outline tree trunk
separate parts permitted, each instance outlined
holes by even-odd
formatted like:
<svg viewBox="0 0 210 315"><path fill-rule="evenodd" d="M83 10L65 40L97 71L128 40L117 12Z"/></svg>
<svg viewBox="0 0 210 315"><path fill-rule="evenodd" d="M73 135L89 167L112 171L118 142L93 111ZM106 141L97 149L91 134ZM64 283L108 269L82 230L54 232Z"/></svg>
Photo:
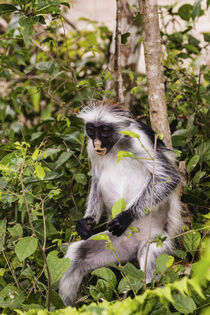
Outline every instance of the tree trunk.
<svg viewBox="0 0 210 315"><path fill-rule="evenodd" d="M168 119L165 96L164 76L163 72L162 57L161 41L159 25L157 0L139 0L139 4L142 21L143 37L144 52L145 56L146 70L148 91L148 97L150 113L150 119L152 128L159 134L161 134L164 136L163 140L166 145L170 148L172 147L170 130L169 126Z"/></svg>

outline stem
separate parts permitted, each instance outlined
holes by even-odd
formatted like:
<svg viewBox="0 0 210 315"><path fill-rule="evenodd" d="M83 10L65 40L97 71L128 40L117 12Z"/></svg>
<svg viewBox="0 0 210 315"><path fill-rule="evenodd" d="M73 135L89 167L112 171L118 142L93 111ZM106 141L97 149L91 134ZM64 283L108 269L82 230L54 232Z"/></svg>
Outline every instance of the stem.
<svg viewBox="0 0 210 315"><path fill-rule="evenodd" d="M18 288L20 288L20 285L16 276L15 272L10 264L9 260L8 259L5 251L3 249L2 254L3 252L3 256L8 266L11 273Z"/></svg>
<svg viewBox="0 0 210 315"><path fill-rule="evenodd" d="M116 13L116 30L115 49L115 54L114 67L116 75L115 85L116 97L116 101L120 103L124 103L123 84L122 74L121 69L121 5L122 5L120 0L116 0L116 4L117 8Z"/></svg>

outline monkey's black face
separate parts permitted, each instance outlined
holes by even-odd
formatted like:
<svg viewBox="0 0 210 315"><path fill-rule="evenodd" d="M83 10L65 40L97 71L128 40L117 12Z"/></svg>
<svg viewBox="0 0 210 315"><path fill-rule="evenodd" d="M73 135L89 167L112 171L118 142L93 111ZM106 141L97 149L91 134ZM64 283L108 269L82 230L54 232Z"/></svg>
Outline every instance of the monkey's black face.
<svg viewBox="0 0 210 315"><path fill-rule="evenodd" d="M119 138L119 135L117 138L117 133L116 131L111 124L99 123L87 123L86 126L86 130L87 134L91 139L93 143L94 149L97 155L103 156L108 153Z"/></svg>

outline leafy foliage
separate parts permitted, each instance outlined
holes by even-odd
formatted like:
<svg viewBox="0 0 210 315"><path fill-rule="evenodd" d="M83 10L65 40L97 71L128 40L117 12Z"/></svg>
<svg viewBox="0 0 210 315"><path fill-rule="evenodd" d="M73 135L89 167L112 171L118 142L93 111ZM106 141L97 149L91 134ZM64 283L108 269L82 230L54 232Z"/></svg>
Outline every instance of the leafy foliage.
<svg viewBox="0 0 210 315"><path fill-rule="evenodd" d="M88 294L89 298L86 302L120 300L110 304L105 301L98 306L94 304L85 305L78 310L69 308L65 310L55 310L65 307L57 292L58 282L69 265L69 260L62 257L68 243L79 239L75 229L75 222L83 216L90 175L82 123L76 116L80 106L84 106L90 98L100 98L105 94L112 96L114 91L105 91L105 81L111 79L111 74L106 69L107 56L111 33L105 25L100 26L94 21L83 19L93 29L79 30L70 28L62 13L71 7L71 2L55 0L16 0L0 4L0 14L8 25L6 29L1 29L0 42L0 120L1 124L0 137L0 205L1 209L0 226L0 304L3 314L13 313L16 308L18 314L37 314L39 309L48 308L55 314L75 314L79 313L96 314L118 314L122 312L126 314L191 313L207 304L205 297L210 293L207 285L209 257L202 254L209 245L205 236L209 222L208 206L210 191L208 169L210 165L210 148L208 122L210 115L209 103L210 73L206 65L200 65L198 73L196 66L197 58L205 49L197 38L192 35L193 22L204 14L199 0L193 5L185 4L177 10L172 5L163 9L169 14L170 19L169 23L175 23L178 17L186 21L186 29L169 34L166 26L162 36L165 48L164 65L166 81L166 93L173 144L181 153L179 158L186 163L188 182L184 189L183 202L187 203L194 216L193 232L186 226L183 238L183 248L174 252L175 259L171 256L163 255L158 258L151 288L146 286L143 272L130 263L124 265L112 266L113 270L104 267L93 271L90 289L82 288L81 295ZM129 75L134 84L131 93L134 97L133 113L147 118L148 110L147 98L145 92L145 77L129 70ZM125 202L123 198L113 208L113 216L125 209ZM113 245L106 234L94 237L106 241L108 248L116 253ZM128 157L136 158L121 150L117 160ZM165 240L160 234L155 241L157 246L161 246ZM183 277L192 263L192 278ZM209 33L203 33L204 43L209 44ZM121 44L125 44L130 33L125 33ZM136 296L133 300L129 298L121 301L127 295ZM202 258L200 262L196 263L198 252ZM131 227L132 234L137 231ZM209 0L205 5L209 8ZM43 315L49 311L43 310Z"/></svg>

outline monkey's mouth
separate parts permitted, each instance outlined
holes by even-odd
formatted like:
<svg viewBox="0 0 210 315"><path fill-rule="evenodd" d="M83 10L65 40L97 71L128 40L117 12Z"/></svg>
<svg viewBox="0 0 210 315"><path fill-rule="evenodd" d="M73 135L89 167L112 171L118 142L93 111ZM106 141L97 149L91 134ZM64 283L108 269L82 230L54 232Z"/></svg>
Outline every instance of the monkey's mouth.
<svg viewBox="0 0 210 315"><path fill-rule="evenodd" d="M100 156L104 156L106 154L107 150L106 148L102 148L98 149L100 148L95 148L95 153Z"/></svg>

